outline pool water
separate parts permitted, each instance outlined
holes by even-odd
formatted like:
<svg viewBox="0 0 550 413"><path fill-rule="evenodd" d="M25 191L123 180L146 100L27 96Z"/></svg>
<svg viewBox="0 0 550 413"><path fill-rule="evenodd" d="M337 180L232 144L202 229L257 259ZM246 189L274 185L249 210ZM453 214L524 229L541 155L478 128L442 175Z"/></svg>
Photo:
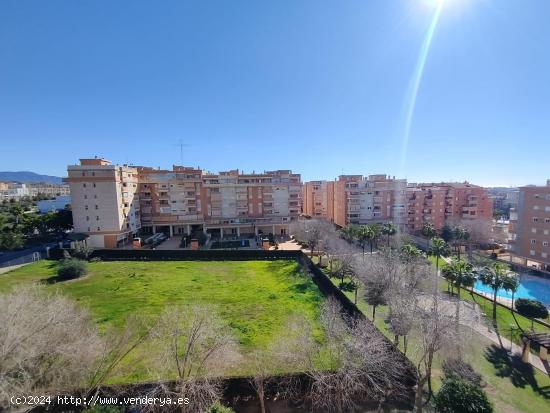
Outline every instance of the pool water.
<svg viewBox="0 0 550 413"><path fill-rule="evenodd" d="M520 274L520 284L518 289L513 298L524 298L537 300L542 302L548 307L550 307L550 280L543 278L525 274ZM480 281L477 281L474 286L475 290L486 293L493 294L492 288L484 284ZM497 297L512 299L512 293L501 289L497 291Z"/></svg>

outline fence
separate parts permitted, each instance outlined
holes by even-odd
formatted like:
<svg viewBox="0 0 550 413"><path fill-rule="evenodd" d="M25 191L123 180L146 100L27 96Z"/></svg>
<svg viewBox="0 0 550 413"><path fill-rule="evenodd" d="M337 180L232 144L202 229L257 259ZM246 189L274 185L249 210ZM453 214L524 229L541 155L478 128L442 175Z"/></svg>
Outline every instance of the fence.
<svg viewBox="0 0 550 413"><path fill-rule="evenodd" d="M103 249L101 250L96 250L92 253L91 258L99 258L105 261L176 261L180 260L185 261L215 261L226 260L230 261L249 260L271 260L288 259L295 260L304 254L300 251L289 251L277 250L273 251L255 250L135 250Z"/></svg>
<svg viewBox="0 0 550 413"><path fill-rule="evenodd" d="M5 253L0 256L0 268L10 267L12 266L25 264L40 260L42 259L49 258L50 246L44 247L37 247L21 251Z"/></svg>

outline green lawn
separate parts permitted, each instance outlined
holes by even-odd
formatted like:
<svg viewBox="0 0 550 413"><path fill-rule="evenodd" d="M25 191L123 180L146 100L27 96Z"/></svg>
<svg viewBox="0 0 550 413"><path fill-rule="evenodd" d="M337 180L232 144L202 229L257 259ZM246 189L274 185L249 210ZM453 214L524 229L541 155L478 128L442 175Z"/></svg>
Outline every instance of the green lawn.
<svg viewBox="0 0 550 413"><path fill-rule="evenodd" d="M495 412L510 413L537 413L550 411L550 378L538 370L525 365L516 359L510 360L503 350L494 346L491 341L480 335L472 334L467 347L466 359L483 378L486 390L495 407ZM393 342L394 335L389 329L385 320L388 315L388 306L379 306L376 310L375 326ZM504 335L509 337L510 324L515 324L509 310L497 306L497 321ZM441 369L442 361L441 357L436 357L434 364L434 390L438 390L441 384L442 374ZM358 308L372 320L372 306L368 305L363 298L364 294L363 288L359 288ZM416 365L418 358L418 354L415 350L419 339L413 336L409 340L407 357ZM475 300L482 308L485 314L491 317L491 302L484 298L475 296ZM524 327L530 327L530 320L517 315L518 322ZM462 299L470 301L474 299L469 293L462 292ZM447 291L447 283L441 279L440 286L442 291ZM345 292L349 299L353 302L354 298L354 292ZM333 279L334 284L338 284L341 280ZM404 349L400 340L400 350Z"/></svg>
<svg viewBox="0 0 550 413"><path fill-rule="evenodd" d="M265 345L281 333L287 320L294 314L300 314L308 318L313 325L316 338L322 340L323 333L318 321L319 305L324 298L310 278L302 274L296 261L272 261L220 261L200 262L196 261L158 262L94 262L89 264L89 274L80 279L53 284L45 284L48 290L57 290L88 307L101 327L111 324L120 327L128 315L137 314L154 318L167 306L196 304L200 303L214 305L221 316L228 322L240 344L244 356L253 349ZM20 284L40 283L56 274L56 262L40 261L0 275L0 292L9 290ZM148 378L147 371L155 369L148 360L149 349L146 344L128 360L126 368L114 381L144 380ZM246 362L233 374L243 374L247 372Z"/></svg>

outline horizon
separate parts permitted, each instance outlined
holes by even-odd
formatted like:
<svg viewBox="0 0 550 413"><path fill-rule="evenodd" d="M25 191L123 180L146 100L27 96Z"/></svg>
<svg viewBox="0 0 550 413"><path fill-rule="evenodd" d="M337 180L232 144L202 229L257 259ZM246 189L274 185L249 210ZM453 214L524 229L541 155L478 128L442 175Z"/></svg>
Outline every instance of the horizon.
<svg viewBox="0 0 550 413"><path fill-rule="evenodd" d="M321 4L311 1L264 4L236 1L229 4L203 1L169 2L153 7L148 3L127 1L114 4L103 0L83 5L61 0L45 3L8 1L0 3L0 52L0 132L4 150L0 170L28 170L47 175L65 176L67 166L83 156L100 154L115 162L167 167L173 164L194 165L213 171L233 169L256 170L291 169L301 174L304 180L331 180L340 175L381 172L413 182L466 181L484 186L518 186L544 183L550 174L530 166L550 150L550 50L545 43L550 34L545 18L550 12L550 3L544 0L530 2L458 0L445 2L422 0L328 2Z"/></svg>

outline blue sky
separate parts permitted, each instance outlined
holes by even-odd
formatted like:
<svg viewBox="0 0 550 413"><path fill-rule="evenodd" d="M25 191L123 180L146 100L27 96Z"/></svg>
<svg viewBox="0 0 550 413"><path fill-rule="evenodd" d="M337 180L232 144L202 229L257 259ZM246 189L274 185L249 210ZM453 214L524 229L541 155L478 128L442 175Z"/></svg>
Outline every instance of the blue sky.
<svg viewBox="0 0 550 413"><path fill-rule="evenodd" d="M100 155L117 162L166 167L180 163L179 139L186 143L182 163L214 171L235 168L246 170L293 169L307 179L332 179L342 173L366 174L383 173L405 177L412 181L465 180L484 185L542 183L550 176L550 34L550 0L447 0L431 45L417 99L404 164L401 158L410 85L420 50L436 8L437 0L384 0L338 1L303 0L251 1L228 0L132 1L46 1L4 0L0 4L0 170L27 170L63 176L66 165L82 157Z"/></svg>

